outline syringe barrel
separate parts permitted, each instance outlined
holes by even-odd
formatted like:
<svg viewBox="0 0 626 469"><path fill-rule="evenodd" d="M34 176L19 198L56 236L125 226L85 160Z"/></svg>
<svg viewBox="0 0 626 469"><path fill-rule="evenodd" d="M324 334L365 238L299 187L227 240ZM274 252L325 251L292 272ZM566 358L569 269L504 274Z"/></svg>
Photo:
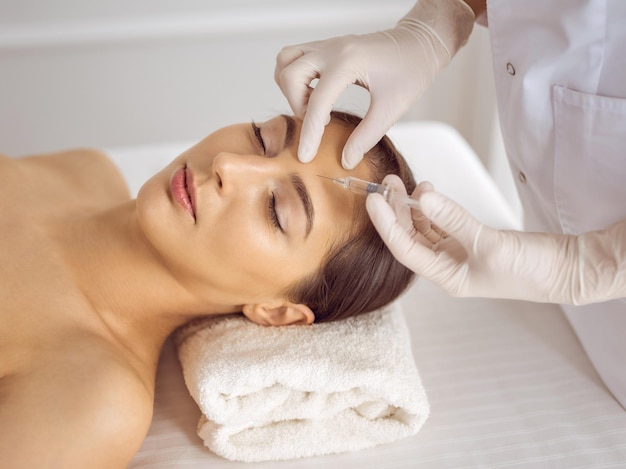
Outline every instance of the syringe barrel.
<svg viewBox="0 0 626 469"><path fill-rule="evenodd" d="M415 209L421 209L418 201L408 196L392 190L391 186L389 185L380 184L348 176L342 179L334 179L335 182L351 192L366 196L371 193L379 193L389 202L399 203Z"/></svg>
<svg viewBox="0 0 626 469"><path fill-rule="evenodd" d="M345 184L347 189L352 192L360 194L365 196L371 193L379 193L387 198L389 191L389 186L384 185L371 182L348 176L345 179Z"/></svg>

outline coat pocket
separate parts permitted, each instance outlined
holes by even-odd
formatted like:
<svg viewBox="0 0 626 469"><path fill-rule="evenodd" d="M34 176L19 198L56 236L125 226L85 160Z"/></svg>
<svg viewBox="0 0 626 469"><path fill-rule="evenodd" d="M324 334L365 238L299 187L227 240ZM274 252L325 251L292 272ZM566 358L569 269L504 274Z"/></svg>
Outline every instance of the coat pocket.
<svg viewBox="0 0 626 469"><path fill-rule="evenodd" d="M600 96L583 93L556 85L554 89L555 131L555 165L554 180L555 200L560 223L564 233L574 234L604 228L626 217L626 99Z"/></svg>

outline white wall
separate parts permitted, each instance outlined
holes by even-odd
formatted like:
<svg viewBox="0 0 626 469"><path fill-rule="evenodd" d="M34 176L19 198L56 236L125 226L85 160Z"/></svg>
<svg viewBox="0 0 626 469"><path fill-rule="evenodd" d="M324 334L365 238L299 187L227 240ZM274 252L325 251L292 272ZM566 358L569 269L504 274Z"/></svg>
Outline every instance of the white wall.
<svg viewBox="0 0 626 469"><path fill-rule="evenodd" d="M282 46L341 34L367 32L391 27L412 5L414 0L213 0L0 0L0 152L16 155L80 146L107 147L152 143L196 140L224 124L268 117L290 109L273 80L274 57ZM501 148L498 143L487 29L477 26L469 43L405 118L447 121L459 130L487 165L497 169L500 184L506 192L509 181L502 177ZM352 89L338 105L361 114L368 105L367 93Z"/></svg>

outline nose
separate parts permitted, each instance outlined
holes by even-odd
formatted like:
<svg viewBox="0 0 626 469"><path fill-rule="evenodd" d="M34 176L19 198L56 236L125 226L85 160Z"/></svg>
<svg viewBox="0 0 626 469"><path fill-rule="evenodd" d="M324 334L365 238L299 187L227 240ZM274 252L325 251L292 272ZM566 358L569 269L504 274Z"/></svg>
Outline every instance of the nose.
<svg viewBox="0 0 626 469"><path fill-rule="evenodd" d="M225 152L217 154L213 161L213 172L219 192L223 195L229 194L234 191L240 192L248 188L261 188L264 181L270 180L275 171L269 161L256 155L244 155Z"/></svg>

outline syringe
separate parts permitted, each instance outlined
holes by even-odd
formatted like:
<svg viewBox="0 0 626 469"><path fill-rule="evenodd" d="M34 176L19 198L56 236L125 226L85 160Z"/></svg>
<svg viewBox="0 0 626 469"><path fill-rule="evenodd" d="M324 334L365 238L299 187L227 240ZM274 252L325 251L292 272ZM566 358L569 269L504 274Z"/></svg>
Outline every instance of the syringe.
<svg viewBox="0 0 626 469"><path fill-rule="evenodd" d="M352 192L366 196L371 193L379 193L389 202L400 203L416 209L420 208L418 201L410 197L397 192L389 185L380 184L363 180L350 176L343 178L334 178L318 175L320 177L331 180L345 189Z"/></svg>

